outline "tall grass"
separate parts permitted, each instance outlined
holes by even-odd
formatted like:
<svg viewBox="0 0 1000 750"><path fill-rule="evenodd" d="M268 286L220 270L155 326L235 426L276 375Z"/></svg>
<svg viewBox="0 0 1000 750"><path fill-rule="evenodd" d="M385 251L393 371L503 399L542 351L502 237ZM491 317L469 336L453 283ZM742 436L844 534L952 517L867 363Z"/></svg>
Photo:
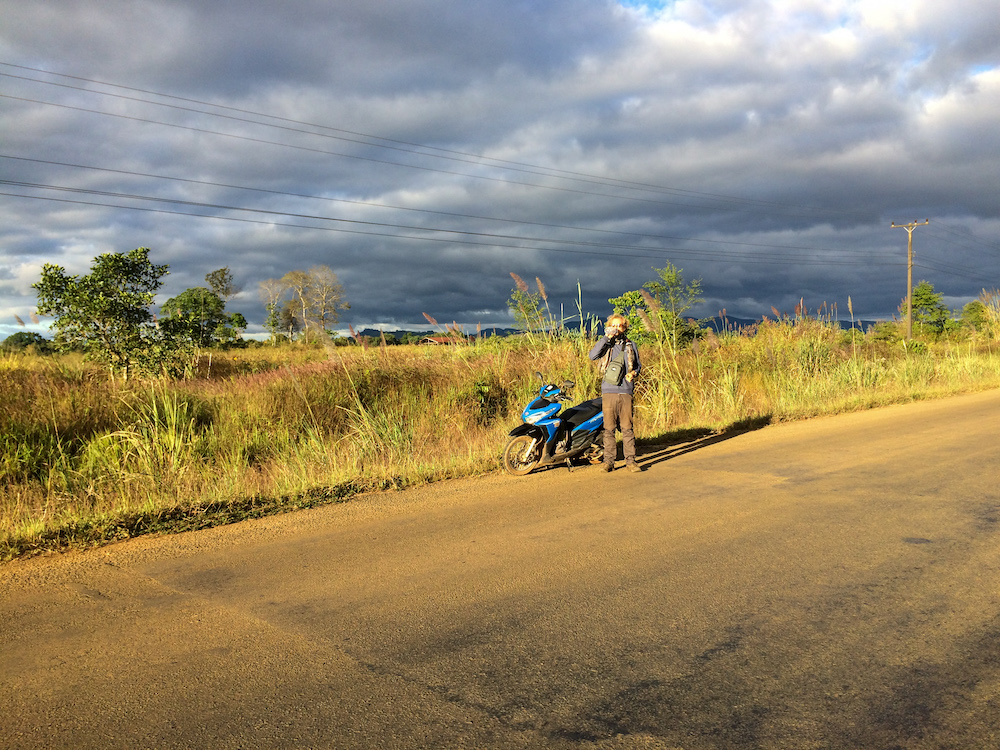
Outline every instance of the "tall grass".
<svg viewBox="0 0 1000 750"><path fill-rule="evenodd" d="M0 559L48 547L94 543L160 529L191 528L338 499L365 488L393 487L495 469L506 435L537 388L536 369L551 381L574 380L579 400L599 394L599 377L588 357L590 338L568 333L561 337L487 339L471 344L437 347L282 347L217 353L187 381L109 382L104 374L73 358L0 354ZM920 351L816 320L763 321L752 330L719 336L709 333L686 350L654 346L640 348L644 370L636 394L639 439L658 440L674 430L693 428L723 429L752 420L783 420L977 389L1000 387L1000 351L990 339L927 345Z"/></svg>
<svg viewBox="0 0 1000 750"><path fill-rule="evenodd" d="M916 399L1000 386L1000 345L989 339L968 339L962 343L944 342L911 347L853 329L843 330L836 323L805 319L764 321L746 330L718 336L710 332L686 351L675 354L664 348L647 367L636 399L641 421L655 430L683 426L719 427L753 418L790 419L855 410Z"/></svg>

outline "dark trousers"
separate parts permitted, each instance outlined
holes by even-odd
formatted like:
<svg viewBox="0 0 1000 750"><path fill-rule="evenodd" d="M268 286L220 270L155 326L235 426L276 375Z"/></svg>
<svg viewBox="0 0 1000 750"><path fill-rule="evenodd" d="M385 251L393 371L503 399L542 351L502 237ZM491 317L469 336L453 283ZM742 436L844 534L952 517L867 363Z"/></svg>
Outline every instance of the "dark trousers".
<svg viewBox="0 0 1000 750"><path fill-rule="evenodd" d="M615 434L616 429L621 429L624 457L627 463L633 463L635 459L635 441L633 429L633 399L631 395L625 394L614 394L604 393L602 397L602 402L604 425L604 462L613 463L617 453Z"/></svg>

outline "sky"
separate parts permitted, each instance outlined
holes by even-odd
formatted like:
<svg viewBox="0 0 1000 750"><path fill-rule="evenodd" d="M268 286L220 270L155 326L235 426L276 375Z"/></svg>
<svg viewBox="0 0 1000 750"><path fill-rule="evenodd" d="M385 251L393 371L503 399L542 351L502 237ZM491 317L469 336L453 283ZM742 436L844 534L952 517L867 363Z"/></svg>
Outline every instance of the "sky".
<svg viewBox="0 0 1000 750"><path fill-rule="evenodd" d="M155 307L227 266L242 290L228 305L250 321L249 334L261 334L265 314L259 282L322 264L336 271L351 305L338 326L428 329L426 317L473 327L513 325L507 304L516 274L532 284L543 281L552 313L609 315L608 299L640 287L670 262L703 285L704 301L691 315L753 318L835 305L841 318L882 319L896 316L906 292L907 231L890 225L930 221L913 230L914 282L927 279L955 310L1000 281L1000 4L979 1L695 0L644 3L633 0L285 0L65 0L43 3L0 0L0 338L23 329L49 335L49 319L33 323L34 289L46 262L83 275L97 255L149 246L152 262L170 264Z"/></svg>

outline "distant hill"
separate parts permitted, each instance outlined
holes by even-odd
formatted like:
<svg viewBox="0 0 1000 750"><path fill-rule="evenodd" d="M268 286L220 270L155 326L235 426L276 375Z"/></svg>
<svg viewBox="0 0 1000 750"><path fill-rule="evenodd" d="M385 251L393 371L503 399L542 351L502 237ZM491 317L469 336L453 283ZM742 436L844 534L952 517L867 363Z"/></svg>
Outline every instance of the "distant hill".
<svg viewBox="0 0 1000 750"><path fill-rule="evenodd" d="M713 330L718 333L726 331L736 331L760 323L761 319L751 319L727 316L726 318L715 317L702 321L702 327ZM426 337L447 335L439 330L397 330L385 332L387 337L392 336L396 341L405 340L421 340ZM485 338L496 336L503 337L520 334L520 330L512 328L506 328L482 327L481 336ZM358 331L359 335L375 339L380 338L382 332L377 329L366 328ZM854 326L866 332L879 321L872 320L856 320ZM852 328L851 320L844 321L840 320L838 325L845 330ZM575 330L579 329L579 323L566 322L565 328L569 330ZM468 335L477 335L473 332Z"/></svg>
<svg viewBox="0 0 1000 750"><path fill-rule="evenodd" d="M396 331L385 331L386 336L392 336L398 341L406 337L410 339L422 339L428 337L439 337L447 334L439 330L394 330ZM481 334L484 338L494 336L507 336L520 333L520 331L510 328L489 328L483 327ZM380 338L382 332L377 329L366 328L358 331L358 335L376 339ZM475 335L474 332L467 335Z"/></svg>
<svg viewBox="0 0 1000 750"><path fill-rule="evenodd" d="M760 318L752 319L740 318L727 316L725 319L717 317L703 321L702 327L711 329L717 332L722 332L726 330L732 331L747 327L761 322ZM874 320L863 320L859 319L854 321L853 327L859 328L863 331L867 331L879 322ZM848 330L853 326L850 320L841 320L837 322L843 330Z"/></svg>

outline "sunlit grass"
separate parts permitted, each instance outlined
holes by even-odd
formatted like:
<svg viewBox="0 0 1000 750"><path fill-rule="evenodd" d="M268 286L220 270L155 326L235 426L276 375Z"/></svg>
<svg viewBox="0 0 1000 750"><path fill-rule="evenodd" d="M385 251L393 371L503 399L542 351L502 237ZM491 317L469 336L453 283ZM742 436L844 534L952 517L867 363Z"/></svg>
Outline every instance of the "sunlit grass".
<svg viewBox="0 0 1000 750"><path fill-rule="evenodd" d="M470 346L270 347L213 353L210 366L204 357L196 376L185 381L113 382L77 358L0 354L0 559L46 548L103 542L152 531L194 528L333 501L368 488L395 487L494 470L508 431L518 423L520 411L537 390L536 369L552 381L575 380L578 401L599 394L599 377L589 358L590 339L568 336L564 338L489 339ZM1000 351L993 341L979 340L912 347L840 330L834 325L806 320L762 323L746 334L708 335L678 354L653 346L641 347L644 371L636 393L638 438L654 441L677 431L802 418L1000 386Z"/></svg>

